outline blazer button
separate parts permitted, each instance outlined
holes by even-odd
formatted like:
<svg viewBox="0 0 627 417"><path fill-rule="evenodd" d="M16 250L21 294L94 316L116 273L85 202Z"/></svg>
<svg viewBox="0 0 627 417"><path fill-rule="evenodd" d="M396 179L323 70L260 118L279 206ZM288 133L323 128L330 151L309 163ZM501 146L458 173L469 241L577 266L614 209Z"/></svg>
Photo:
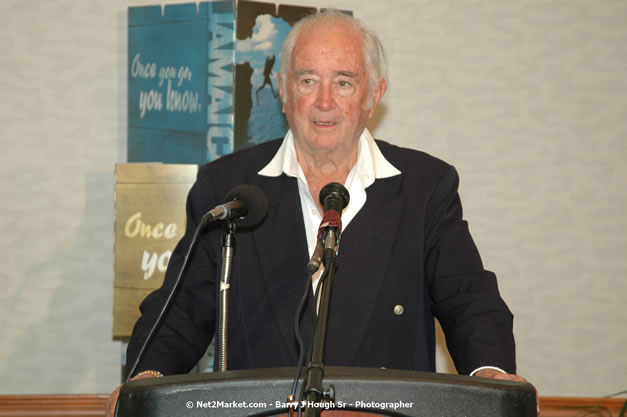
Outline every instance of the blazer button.
<svg viewBox="0 0 627 417"><path fill-rule="evenodd" d="M404 310L404 308L403 306L399 304L400 305L396 305L393 310L394 312L394 314L399 315L399 316L403 314Z"/></svg>

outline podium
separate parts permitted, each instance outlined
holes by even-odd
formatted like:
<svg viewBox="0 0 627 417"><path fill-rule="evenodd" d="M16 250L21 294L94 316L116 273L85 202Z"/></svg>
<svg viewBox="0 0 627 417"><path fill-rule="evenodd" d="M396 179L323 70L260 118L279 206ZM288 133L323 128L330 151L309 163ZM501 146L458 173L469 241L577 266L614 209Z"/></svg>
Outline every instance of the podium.
<svg viewBox="0 0 627 417"><path fill-rule="evenodd" d="M325 367L324 388L334 386L335 402L320 405L323 411L327 409L368 412L381 416L450 417L536 417L536 395L534 387L529 384L455 375L371 368ZM121 389L116 417L229 416L277 416L287 414L287 399L295 373L295 368L274 368L171 376L130 381Z"/></svg>

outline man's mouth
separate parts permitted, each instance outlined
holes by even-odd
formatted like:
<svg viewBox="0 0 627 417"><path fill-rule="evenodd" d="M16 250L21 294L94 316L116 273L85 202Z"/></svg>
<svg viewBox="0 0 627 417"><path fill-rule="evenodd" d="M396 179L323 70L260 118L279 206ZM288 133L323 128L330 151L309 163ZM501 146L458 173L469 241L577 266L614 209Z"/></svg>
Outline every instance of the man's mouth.
<svg viewBox="0 0 627 417"><path fill-rule="evenodd" d="M325 127L329 126L333 126L337 123L334 122L320 121L314 121L314 124L317 126Z"/></svg>

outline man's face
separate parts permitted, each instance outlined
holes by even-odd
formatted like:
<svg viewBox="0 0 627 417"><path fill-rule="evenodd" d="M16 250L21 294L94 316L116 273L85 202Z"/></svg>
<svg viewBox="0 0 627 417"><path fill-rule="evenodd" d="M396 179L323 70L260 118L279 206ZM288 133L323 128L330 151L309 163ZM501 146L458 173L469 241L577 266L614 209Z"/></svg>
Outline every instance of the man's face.
<svg viewBox="0 0 627 417"><path fill-rule="evenodd" d="M373 94L369 98L369 78L363 54L361 37L342 25L325 24L313 29L306 29L300 34L293 51L284 92L279 79L280 92L283 102L283 109L295 138L295 145L301 149L312 152L323 150L330 151L355 149L359 138L385 91L386 85L383 79L379 80Z"/></svg>

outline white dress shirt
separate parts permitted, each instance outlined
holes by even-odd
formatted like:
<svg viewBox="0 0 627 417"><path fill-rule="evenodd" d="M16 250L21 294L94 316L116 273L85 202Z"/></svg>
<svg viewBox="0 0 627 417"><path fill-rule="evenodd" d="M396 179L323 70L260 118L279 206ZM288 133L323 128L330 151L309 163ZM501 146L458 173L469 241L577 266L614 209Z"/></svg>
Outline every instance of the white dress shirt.
<svg viewBox="0 0 627 417"><path fill-rule="evenodd" d="M359 139L357 161L349 173L344 185L349 192L350 200L341 217L343 231L347 228L349 224L365 204L367 198L366 189L377 179L392 177L402 173L385 159L369 131L365 129ZM264 176L277 177L284 173L288 176L298 178L298 187L306 233L309 255L311 257L315 248L319 226L322 220L322 215L319 211L316 202L318 198L311 195L305 175L298 161L294 144L294 138L292 132L288 131L281 146L273 158L258 174Z"/></svg>

